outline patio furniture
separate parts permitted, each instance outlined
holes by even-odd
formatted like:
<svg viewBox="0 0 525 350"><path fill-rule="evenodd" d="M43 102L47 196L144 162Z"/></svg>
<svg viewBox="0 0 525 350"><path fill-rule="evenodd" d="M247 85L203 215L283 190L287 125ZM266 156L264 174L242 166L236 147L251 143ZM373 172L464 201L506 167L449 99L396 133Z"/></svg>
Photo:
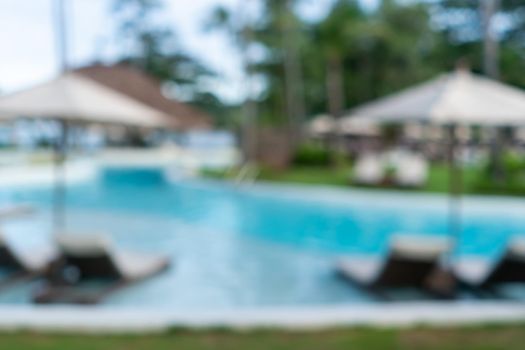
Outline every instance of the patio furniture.
<svg viewBox="0 0 525 350"><path fill-rule="evenodd" d="M363 185L376 185L380 184L384 180L385 172L383 161L381 156L376 154L366 154L359 158L356 163L354 169L354 175L353 179L355 183Z"/></svg>
<svg viewBox="0 0 525 350"><path fill-rule="evenodd" d="M80 235L62 234L56 236L56 242L60 255L54 264L48 277L48 282L46 286L34 294L34 301L38 303L57 303L94 304L116 291L156 275L166 270L170 266L169 258L155 255L142 254L115 249L111 241L104 235Z"/></svg>
<svg viewBox="0 0 525 350"><path fill-rule="evenodd" d="M22 216L27 215L34 213L34 209L33 207L29 205L24 204L22 205L16 205L4 207L0 208L0 221L9 219L18 218Z"/></svg>
<svg viewBox="0 0 525 350"><path fill-rule="evenodd" d="M445 254L449 253L452 247L451 240L446 237L439 237L426 235L396 234L391 239L387 256L383 258L372 256L351 256L340 259L337 264L337 270L338 274L359 286L371 290L377 290L387 288L395 288L414 287L420 289L426 289L426 280L439 266L441 260Z"/></svg>
<svg viewBox="0 0 525 350"><path fill-rule="evenodd" d="M397 185L404 187L410 187L415 188L424 186L428 178L428 162L423 156L413 153L405 154L397 160L394 166L395 167L394 180Z"/></svg>
<svg viewBox="0 0 525 350"><path fill-rule="evenodd" d="M0 281L0 290L4 289L22 281L28 280L43 274L48 266L54 255L54 250L48 247L43 247L31 249L23 249L16 247L9 243L5 236L0 231L0 269L6 274ZM20 205L0 208L0 220L14 219L25 215L33 213L34 209L30 206L26 205Z"/></svg>
<svg viewBox="0 0 525 350"><path fill-rule="evenodd" d="M454 265L454 273L459 282L470 287L486 289L500 284L509 283L525 283L525 237L521 236L517 237L512 237L508 242L504 251L498 259L492 264L486 259L479 257L461 257Z"/></svg>
<svg viewBox="0 0 525 350"><path fill-rule="evenodd" d="M0 231L0 269L6 272L6 276L0 280L0 291L17 283L31 279L40 276L45 273L46 270L54 256L54 252L51 248L25 249L24 250L15 248L9 243Z"/></svg>

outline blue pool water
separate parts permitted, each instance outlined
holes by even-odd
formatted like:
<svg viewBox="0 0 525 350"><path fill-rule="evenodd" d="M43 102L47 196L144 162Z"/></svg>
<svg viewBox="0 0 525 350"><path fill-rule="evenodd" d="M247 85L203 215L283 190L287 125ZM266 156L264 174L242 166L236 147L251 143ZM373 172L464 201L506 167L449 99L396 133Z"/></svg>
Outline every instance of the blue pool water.
<svg viewBox="0 0 525 350"><path fill-rule="evenodd" d="M167 182L159 170L113 169L104 171L96 181L68 186L67 226L70 231L82 233L106 233L112 236L118 246L135 250L163 253L172 257L173 267L168 273L111 296L104 305L170 308L221 308L251 306L346 303L369 301L368 297L334 276L332 268L335 257L353 253L382 255L386 250L389 235L402 232L447 235L447 198L443 196L422 195L397 192L365 191L273 185L258 185L247 188L237 188L227 183L206 181ZM463 199L463 229L456 254L481 255L493 260L501 252L508 236L525 232L525 200L481 197ZM3 231L15 245L39 247L51 241L50 189L42 187L0 188L0 205L12 203L32 203L40 209L32 219L5 222ZM33 285L23 285L0 294L0 303L28 303Z"/></svg>

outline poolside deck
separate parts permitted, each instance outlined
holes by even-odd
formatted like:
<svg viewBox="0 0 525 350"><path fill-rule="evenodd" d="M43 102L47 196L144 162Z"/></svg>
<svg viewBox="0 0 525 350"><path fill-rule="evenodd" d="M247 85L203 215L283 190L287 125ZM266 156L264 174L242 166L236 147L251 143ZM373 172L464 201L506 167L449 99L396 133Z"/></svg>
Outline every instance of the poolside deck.
<svg viewBox="0 0 525 350"><path fill-rule="evenodd" d="M422 325L437 326L449 326L491 323L509 323L525 321L525 304L514 302L425 302L421 303L387 303L383 304L323 307L287 307L252 309L205 311L171 311L110 308L68 307L0 306L0 331L21 331L89 333L160 333L176 327L196 329L215 328L225 328L243 330L269 328L292 330L319 330L334 327L368 326L381 327L406 327Z"/></svg>

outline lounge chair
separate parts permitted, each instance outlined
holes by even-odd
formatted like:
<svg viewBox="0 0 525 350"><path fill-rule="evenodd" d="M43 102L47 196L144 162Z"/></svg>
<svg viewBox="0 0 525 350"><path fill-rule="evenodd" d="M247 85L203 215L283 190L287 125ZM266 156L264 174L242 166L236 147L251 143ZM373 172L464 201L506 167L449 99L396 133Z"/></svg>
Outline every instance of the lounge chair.
<svg viewBox="0 0 525 350"><path fill-rule="evenodd" d="M425 158L417 154L411 153L407 153L398 159L394 166L395 170L394 176L394 180L397 185L404 187L420 187L424 185L428 178L428 163Z"/></svg>
<svg viewBox="0 0 525 350"><path fill-rule="evenodd" d="M26 249L22 249L12 246L8 241L4 235L0 232L0 268L5 274L4 278L0 281L0 290L10 286L18 282L36 277L44 273L49 264L52 260L54 256L54 251L50 248ZM0 208L0 220L14 219L35 212L31 206L24 205Z"/></svg>
<svg viewBox="0 0 525 350"><path fill-rule="evenodd" d="M378 155L374 154L368 154L359 158L356 163L354 169L354 176L353 181L358 184L365 185L375 185L379 184L384 180L385 172L384 166L382 158Z"/></svg>
<svg viewBox="0 0 525 350"><path fill-rule="evenodd" d="M111 241L106 236L58 235L56 241L59 252L59 257L55 262L48 279L48 284L34 295L34 301L38 303L60 303L93 304L100 302L103 298L120 289L158 274L169 267L169 260L165 257L127 252L113 249ZM94 283L101 283L95 288L91 288Z"/></svg>
<svg viewBox="0 0 525 350"><path fill-rule="evenodd" d="M24 250L18 249L9 244L1 232L0 235L0 269L7 273L5 277L0 282L0 290L19 282L37 277L43 274L53 259L54 253L51 248L26 249Z"/></svg>
<svg viewBox="0 0 525 350"><path fill-rule="evenodd" d="M525 237L512 237L509 241L503 253L494 265L485 259L477 257L461 257L454 265L454 274L461 283L470 287L477 288L490 288L498 284L511 283L525 283Z"/></svg>
<svg viewBox="0 0 525 350"><path fill-rule="evenodd" d="M16 205L12 206L4 207L0 208L0 220L4 220L22 217L22 216L34 213L34 209L32 206L28 205Z"/></svg>
<svg viewBox="0 0 525 350"><path fill-rule="evenodd" d="M426 289L426 280L438 267L444 255L450 251L452 246L451 240L445 237L437 237L422 235L397 234L392 237L387 257L383 259L375 257L347 257L340 260L337 264L337 273L359 286L373 291L377 291L384 288L397 288L414 287L420 289Z"/></svg>

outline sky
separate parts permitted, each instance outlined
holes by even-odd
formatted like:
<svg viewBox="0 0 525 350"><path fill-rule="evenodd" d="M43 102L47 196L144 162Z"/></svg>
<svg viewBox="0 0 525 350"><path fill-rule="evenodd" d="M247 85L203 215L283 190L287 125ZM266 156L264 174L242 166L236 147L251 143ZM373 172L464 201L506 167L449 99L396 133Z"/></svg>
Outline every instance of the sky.
<svg viewBox="0 0 525 350"><path fill-rule="evenodd" d="M0 94L13 92L43 82L56 76L59 71L59 65L53 20L53 0L0 0ZM242 94L242 76L239 62L231 43L225 35L215 32L207 32L203 30L205 20L215 5L222 4L229 7L238 6L240 0L165 0L166 8L163 18L171 24L177 34L180 45L184 50L197 57L217 73L218 77L213 83L213 88L224 101L236 102ZM117 52L113 38L114 26L109 15L111 0L66 0L68 4L68 63L72 66L86 65L96 60L109 61L116 58ZM322 16L331 0L309 0L301 10L304 15L314 18ZM362 0L366 6L373 6L378 0Z"/></svg>

